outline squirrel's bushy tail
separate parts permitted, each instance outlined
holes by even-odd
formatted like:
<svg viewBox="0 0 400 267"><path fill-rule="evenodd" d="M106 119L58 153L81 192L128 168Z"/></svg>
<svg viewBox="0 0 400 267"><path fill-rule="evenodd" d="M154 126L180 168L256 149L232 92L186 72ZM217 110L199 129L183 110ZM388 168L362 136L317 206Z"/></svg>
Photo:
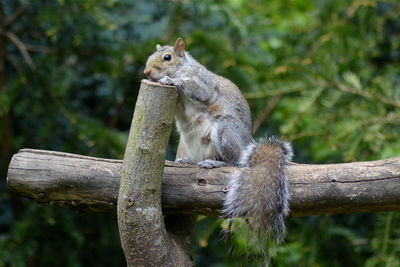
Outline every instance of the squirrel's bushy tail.
<svg viewBox="0 0 400 267"><path fill-rule="evenodd" d="M225 217L233 219L239 217L245 218L249 228L252 237L264 247L273 242L278 244L283 240L286 231L284 220L287 216L289 212L289 199L288 180L285 171L287 163L291 160L293 154L291 146L288 142L281 141L277 138L272 137L255 142L249 145L242 154L239 166L244 168L239 172L231 176L228 184L229 190L224 200L224 204L223 213Z"/></svg>

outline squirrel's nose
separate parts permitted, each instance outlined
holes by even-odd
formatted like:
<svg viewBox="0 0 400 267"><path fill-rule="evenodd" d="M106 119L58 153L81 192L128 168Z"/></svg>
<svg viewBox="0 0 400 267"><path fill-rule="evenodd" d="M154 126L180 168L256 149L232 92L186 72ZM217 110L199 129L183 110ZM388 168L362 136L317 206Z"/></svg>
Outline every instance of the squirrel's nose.
<svg viewBox="0 0 400 267"><path fill-rule="evenodd" d="M148 76L151 74L151 69L145 69L144 72L145 75Z"/></svg>

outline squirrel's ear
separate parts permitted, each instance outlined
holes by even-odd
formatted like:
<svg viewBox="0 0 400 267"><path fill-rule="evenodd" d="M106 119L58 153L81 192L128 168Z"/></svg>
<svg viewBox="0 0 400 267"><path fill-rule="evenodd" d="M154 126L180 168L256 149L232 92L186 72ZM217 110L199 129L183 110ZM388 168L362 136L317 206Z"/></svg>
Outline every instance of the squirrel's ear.
<svg viewBox="0 0 400 267"><path fill-rule="evenodd" d="M174 49L175 51L178 55L179 56L184 56L184 52L185 46L184 42L182 38L178 38L175 43Z"/></svg>
<svg viewBox="0 0 400 267"><path fill-rule="evenodd" d="M161 49L161 45L159 43L158 45L157 43L156 48L157 51Z"/></svg>

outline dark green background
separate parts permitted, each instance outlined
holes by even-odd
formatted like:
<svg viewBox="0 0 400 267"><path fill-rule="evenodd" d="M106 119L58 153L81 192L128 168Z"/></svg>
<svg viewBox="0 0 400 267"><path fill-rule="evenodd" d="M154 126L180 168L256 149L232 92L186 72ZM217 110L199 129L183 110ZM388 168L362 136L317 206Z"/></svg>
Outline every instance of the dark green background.
<svg viewBox="0 0 400 267"><path fill-rule="evenodd" d="M9 195L6 188L6 171L10 157L21 148L47 149L108 158L122 158L144 65L157 43L172 44L179 35L185 39L188 51L209 69L234 81L247 97L253 113L253 120L260 124L255 136L280 135L293 142L297 163L326 163L382 159L400 154L400 1L291 0L250 1L242 0L207 1L89 0L82 1L62 0L0 0L0 19L2 23L18 10L23 11L13 24L0 29L0 266L125 266L124 259L120 246L115 214L80 214L58 207L37 204L32 201ZM285 244L279 249L272 266L400 266L400 217L398 213L377 213L306 217L287 220L288 232ZM214 218L199 217L194 255L198 266L251 266L258 258L256 250L248 249L254 256L246 257L244 253L244 237L238 233L229 245L218 239L222 224ZM173 133L167 158L173 159L177 134ZM235 248L232 255L227 255L231 245ZM267 106L274 107L267 113Z"/></svg>

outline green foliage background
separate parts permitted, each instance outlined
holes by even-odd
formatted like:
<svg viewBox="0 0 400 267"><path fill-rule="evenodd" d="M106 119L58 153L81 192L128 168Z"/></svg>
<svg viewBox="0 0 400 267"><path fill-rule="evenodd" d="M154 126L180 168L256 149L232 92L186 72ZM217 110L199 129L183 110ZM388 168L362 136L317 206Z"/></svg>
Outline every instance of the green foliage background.
<svg viewBox="0 0 400 267"><path fill-rule="evenodd" d="M326 163L382 159L400 154L400 2L395 0L380 1L366 0L274 0L266 1L224 0L214 1L176 0L166 1L90 0L80 1L58 0L0 0L0 147L0 266L124 266L124 258L120 247L115 214L78 214L62 208L39 204L10 195L6 189L6 171L11 155L23 147L47 149L108 158L122 158L138 89L145 61L158 43L173 43L176 37L183 36L192 55L214 72L227 77L239 85L249 102L257 128L255 135L275 134L283 136L293 142L297 163ZM396 213L331 215L289 219L286 243L279 250L272 266L400 266L400 215ZM244 255L242 237L236 234L231 244L224 244L218 237L222 224L214 218L200 217L194 251L197 266L243 266L258 259L256 250L251 258ZM176 133L169 148L169 158L173 159ZM6 20L22 11L11 25L5 25ZM228 255L230 246L236 248Z"/></svg>

